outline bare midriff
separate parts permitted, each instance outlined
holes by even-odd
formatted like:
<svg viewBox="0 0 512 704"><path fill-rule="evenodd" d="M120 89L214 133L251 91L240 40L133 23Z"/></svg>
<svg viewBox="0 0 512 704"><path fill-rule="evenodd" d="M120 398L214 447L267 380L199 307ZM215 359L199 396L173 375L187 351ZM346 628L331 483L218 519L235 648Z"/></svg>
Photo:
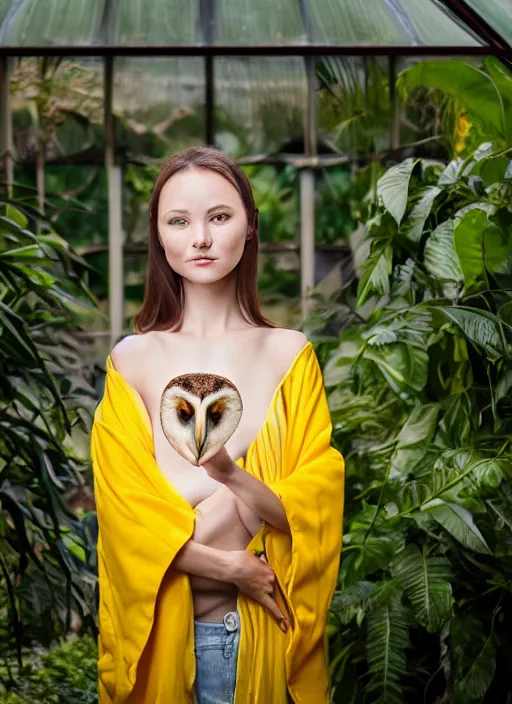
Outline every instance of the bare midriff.
<svg viewBox="0 0 512 704"><path fill-rule="evenodd" d="M257 517L246 509L240 518L240 504L229 489L222 487L196 506L196 523L192 540L216 549L232 551L245 549L262 524ZM225 582L189 575L193 599L195 620L207 622L221 622L227 612L236 610L238 591L235 585Z"/></svg>

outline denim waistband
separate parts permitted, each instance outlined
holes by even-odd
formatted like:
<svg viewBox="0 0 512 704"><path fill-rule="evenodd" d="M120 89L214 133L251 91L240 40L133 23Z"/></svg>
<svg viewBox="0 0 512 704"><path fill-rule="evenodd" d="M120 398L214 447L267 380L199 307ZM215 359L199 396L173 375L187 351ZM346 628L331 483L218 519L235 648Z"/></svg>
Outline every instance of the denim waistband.
<svg viewBox="0 0 512 704"><path fill-rule="evenodd" d="M210 622L194 621L194 626L196 633L201 632L209 632L216 631L220 633L227 631L229 632L233 632L238 630L240 626L240 619L238 611L233 611L225 614L221 622Z"/></svg>

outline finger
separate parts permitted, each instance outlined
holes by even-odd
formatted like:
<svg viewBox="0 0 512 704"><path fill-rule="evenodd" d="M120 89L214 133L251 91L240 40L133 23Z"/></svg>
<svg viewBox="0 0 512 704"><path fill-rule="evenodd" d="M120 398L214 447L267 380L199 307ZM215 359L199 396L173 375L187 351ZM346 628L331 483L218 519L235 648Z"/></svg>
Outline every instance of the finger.
<svg viewBox="0 0 512 704"><path fill-rule="evenodd" d="M261 603L275 618L279 625L282 631L286 633L288 629L288 622L278 606L275 600L270 596L266 594L263 598Z"/></svg>
<svg viewBox="0 0 512 704"><path fill-rule="evenodd" d="M260 556L260 559L263 561L268 564L268 560L267 560L265 555L263 552Z"/></svg>

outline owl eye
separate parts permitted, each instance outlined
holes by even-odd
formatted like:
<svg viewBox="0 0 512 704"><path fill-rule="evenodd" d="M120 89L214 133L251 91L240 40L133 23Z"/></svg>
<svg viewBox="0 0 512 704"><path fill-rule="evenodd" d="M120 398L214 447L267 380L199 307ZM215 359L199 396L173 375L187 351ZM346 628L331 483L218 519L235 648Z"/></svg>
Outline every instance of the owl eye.
<svg viewBox="0 0 512 704"><path fill-rule="evenodd" d="M193 415L193 411L190 407L186 407L182 405L180 405L177 410L177 414L179 419L184 422L188 422Z"/></svg>
<svg viewBox="0 0 512 704"><path fill-rule="evenodd" d="M213 424L216 425L220 422L222 418L222 414L221 410L217 407L213 406L208 409L208 414Z"/></svg>

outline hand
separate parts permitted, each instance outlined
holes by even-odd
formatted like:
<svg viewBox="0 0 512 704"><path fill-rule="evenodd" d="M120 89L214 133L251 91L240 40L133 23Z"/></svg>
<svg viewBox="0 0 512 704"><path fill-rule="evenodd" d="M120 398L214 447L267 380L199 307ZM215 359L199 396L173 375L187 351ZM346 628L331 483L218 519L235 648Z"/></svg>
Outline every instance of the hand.
<svg viewBox="0 0 512 704"><path fill-rule="evenodd" d="M264 555L258 557L248 550L231 552L232 581L240 591L260 604L275 617L282 631L286 633L288 629L288 621L279 608L275 600L277 581L273 570L266 560Z"/></svg>
<svg viewBox="0 0 512 704"><path fill-rule="evenodd" d="M199 461L199 466L203 466L207 474L214 479L222 483L226 482L233 473L237 469L237 465L234 463L224 445L220 449L213 454L207 453Z"/></svg>

